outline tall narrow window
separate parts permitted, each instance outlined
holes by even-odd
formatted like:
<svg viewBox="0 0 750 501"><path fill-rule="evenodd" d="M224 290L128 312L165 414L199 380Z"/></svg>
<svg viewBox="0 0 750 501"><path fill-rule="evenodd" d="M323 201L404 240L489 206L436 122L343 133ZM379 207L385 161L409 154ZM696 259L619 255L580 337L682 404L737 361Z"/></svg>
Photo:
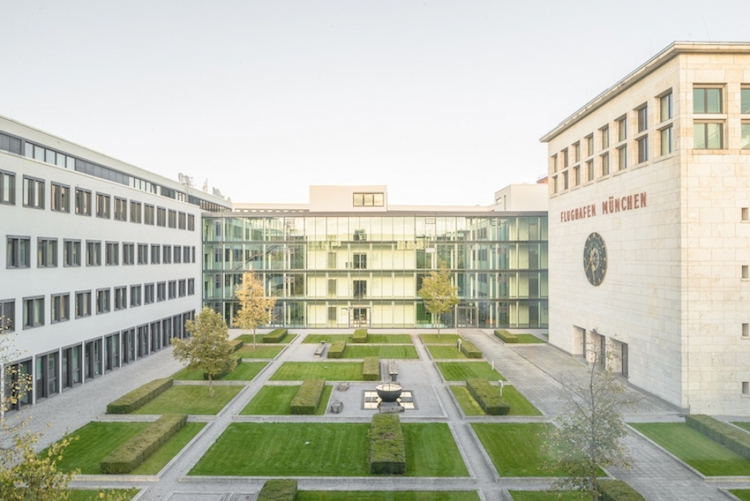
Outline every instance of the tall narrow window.
<svg viewBox="0 0 750 501"><path fill-rule="evenodd" d="M601 149L605 149L609 147L609 128L610 127L606 126L601 129L600 128L601 142Z"/></svg>
<svg viewBox="0 0 750 501"><path fill-rule="evenodd" d="M48 267L57 267L58 261L58 248L57 239L45 238L39 238L37 242L37 266L41 268Z"/></svg>
<svg viewBox="0 0 750 501"><path fill-rule="evenodd" d="M70 295L68 294L51 295L51 323L66 321L70 319Z"/></svg>
<svg viewBox="0 0 750 501"><path fill-rule="evenodd" d="M618 170L623 170L627 168L627 148L628 147L624 146L617 150L618 156Z"/></svg>
<svg viewBox="0 0 750 501"><path fill-rule="evenodd" d="M662 155L666 155L672 152L673 150L672 126L668 127L660 131L660 138L661 146L660 150Z"/></svg>
<svg viewBox="0 0 750 501"><path fill-rule="evenodd" d="M627 139L627 116L621 118L617 121L618 135L618 143Z"/></svg>
<svg viewBox="0 0 750 501"><path fill-rule="evenodd" d="M45 207L44 203L45 189L44 191L45 183L43 180L25 177L23 179L23 205L27 207L43 209Z"/></svg>
<svg viewBox="0 0 750 501"><path fill-rule="evenodd" d="M111 201L110 196L105 194L97 193L96 200L96 213L97 217L110 219L111 215Z"/></svg>
<svg viewBox="0 0 750 501"><path fill-rule="evenodd" d="M750 122L743 122L741 125L741 149L750 149Z"/></svg>
<svg viewBox="0 0 750 501"><path fill-rule="evenodd" d="M4 172L0 171L0 203L14 205L15 203L15 174L8 172Z"/></svg>
<svg viewBox="0 0 750 501"><path fill-rule="evenodd" d="M638 132L645 132L648 128L648 107L645 105L637 110L637 120Z"/></svg>
<svg viewBox="0 0 750 501"><path fill-rule="evenodd" d="M148 225L155 225L155 206L146 204L144 206L144 223Z"/></svg>
<svg viewBox="0 0 750 501"><path fill-rule="evenodd" d="M587 181L593 181L595 177L594 163L593 159L586 162L587 177Z"/></svg>
<svg viewBox="0 0 750 501"><path fill-rule="evenodd" d="M594 153L594 138L593 133L585 138L586 146L586 156L589 157L593 155Z"/></svg>
<svg viewBox="0 0 750 501"><path fill-rule="evenodd" d="M671 92L661 97L660 98L660 122L664 122L671 119L673 117L672 98L672 94Z"/></svg>
<svg viewBox="0 0 750 501"><path fill-rule="evenodd" d="M120 198L115 197L114 202L114 220L125 221L127 220L127 200Z"/></svg>
<svg viewBox="0 0 750 501"><path fill-rule="evenodd" d="M81 266L81 240L65 240L64 243L63 253L64 255L64 266L69 267L74 267Z"/></svg>
<svg viewBox="0 0 750 501"><path fill-rule="evenodd" d="M86 262L87 266L101 266L101 242L95 241L86 241Z"/></svg>
<svg viewBox="0 0 750 501"><path fill-rule="evenodd" d="M133 223L142 223L142 204L139 202L131 200L130 205L130 221Z"/></svg>
<svg viewBox="0 0 750 501"><path fill-rule="evenodd" d="M743 87L741 90L741 114L750 114L750 87Z"/></svg>
<svg viewBox="0 0 750 501"><path fill-rule="evenodd" d="M643 136L637 140L638 156L638 163L645 163L648 159L648 136Z"/></svg>
<svg viewBox="0 0 750 501"><path fill-rule="evenodd" d="M51 210L61 212L70 212L70 187L52 182L51 187Z"/></svg>
<svg viewBox="0 0 750 501"><path fill-rule="evenodd" d="M82 291L76 293L75 315L77 319L78 318L87 317L91 315L91 302L92 296L91 291Z"/></svg>
<svg viewBox="0 0 750 501"><path fill-rule="evenodd" d="M79 189L77 188L75 192L75 214L80 215L91 216L91 197L92 195L90 191Z"/></svg>
<svg viewBox="0 0 750 501"><path fill-rule="evenodd" d="M105 261L106 265L119 265L119 242L107 242L106 245L105 257Z"/></svg>

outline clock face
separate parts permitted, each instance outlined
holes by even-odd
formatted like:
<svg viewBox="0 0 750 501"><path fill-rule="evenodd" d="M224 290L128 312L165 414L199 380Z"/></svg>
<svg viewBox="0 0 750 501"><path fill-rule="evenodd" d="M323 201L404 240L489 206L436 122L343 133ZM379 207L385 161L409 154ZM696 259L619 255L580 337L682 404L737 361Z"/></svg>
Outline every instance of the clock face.
<svg viewBox="0 0 750 501"><path fill-rule="evenodd" d="M602 282L606 274L607 266L607 256L605 243L602 238L598 233L594 232L589 235L585 243L583 255L583 264L585 273L588 280L593 286L599 286Z"/></svg>

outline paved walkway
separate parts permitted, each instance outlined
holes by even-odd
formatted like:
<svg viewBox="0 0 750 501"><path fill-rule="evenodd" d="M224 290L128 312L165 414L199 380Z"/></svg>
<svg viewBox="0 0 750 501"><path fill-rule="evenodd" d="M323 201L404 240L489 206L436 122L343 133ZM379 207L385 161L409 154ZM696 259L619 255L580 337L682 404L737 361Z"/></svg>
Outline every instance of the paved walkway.
<svg viewBox="0 0 750 501"><path fill-rule="evenodd" d="M399 360L399 381L408 389L414 389L418 409L401 415L403 421L438 421L448 423L469 471L469 478L353 477L299 478L299 487L304 490L353 490L364 491L387 490L477 490L483 500L509 499L508 490L547 490L553 479L517 478L499 477L473 432L470 423L482 418L464 418L417 333L422 331L410 331L420 359L416 361ZM289 360L313 360L314 345L301 344L302 336L298 336L254 381L250 382L161 473L159 477L113 480L107 477L86 478L73 482L75 487L134 486L142 489L141 500L204 501L253 501L266 478L229 477L213 478L191 477L187 474L230 423L238 421L286 421L287 417L255 417L238 415L283 362ZM543 418L491 418L492 421L504 420L549 421L561 411L564 385L587 377L588 370L581 362L547 345L505 345L487 332L476 329L462 329L459 334L475 343L502 374L545 414ZM171 355L171 350L165 350L10 417L15 420L33 413L32 428L46 432L40 446L45 446L63 435L103 416L108 402L153 379L168 376L181 368ZM719 488L750 488L750 482L728 483L707 483L698 475L641 436L634 434L626 439L635 462L631 471L611 470L611 474L628 482L649 500L728 500ZM369 385L352 383L346 392L334 392L334 397L345 402L343 413L306 418L318 422L369 421L372 412L361 409L361 392ZM642 396L633 418L650 421L679 419L676 409L659 400L632 389L632 393Z"/></svg>

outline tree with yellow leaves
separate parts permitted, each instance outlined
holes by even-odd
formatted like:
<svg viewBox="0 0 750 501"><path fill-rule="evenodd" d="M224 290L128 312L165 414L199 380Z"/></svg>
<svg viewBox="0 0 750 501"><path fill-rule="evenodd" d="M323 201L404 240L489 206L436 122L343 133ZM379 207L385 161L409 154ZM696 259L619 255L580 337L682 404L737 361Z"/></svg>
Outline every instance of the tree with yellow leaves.
<svg viewBox="0 0 750 501"><path fill-rule="evenodd" d="M233 320L235 326L241 329L253 329L253 348L256 348L256 328L261 325L270 323L272 310L276 302L276 296L266 297L263 283L253 272L245 272L243 276L242 283L236 287L235 294L240 304L240 308Z"/></svg>

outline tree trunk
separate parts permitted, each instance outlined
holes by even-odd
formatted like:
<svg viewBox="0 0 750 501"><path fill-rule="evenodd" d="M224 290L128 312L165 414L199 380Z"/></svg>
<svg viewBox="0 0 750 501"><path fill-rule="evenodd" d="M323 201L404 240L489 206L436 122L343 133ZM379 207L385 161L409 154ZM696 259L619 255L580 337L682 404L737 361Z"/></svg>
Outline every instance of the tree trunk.
<svg viewBox="0 0 750 501"><path fill-rule="evenodd" d="M255 350L256 346L256 329L253 329L253 350Z"/></svg>
<svg viewBox="0 0 750 501"><path fill-rule="evenodd" d="M214 395L214 393L212 385L212 376L210 372L211 371L207 371L208 375L209 387L209 396L211 399Z"/></svg>

